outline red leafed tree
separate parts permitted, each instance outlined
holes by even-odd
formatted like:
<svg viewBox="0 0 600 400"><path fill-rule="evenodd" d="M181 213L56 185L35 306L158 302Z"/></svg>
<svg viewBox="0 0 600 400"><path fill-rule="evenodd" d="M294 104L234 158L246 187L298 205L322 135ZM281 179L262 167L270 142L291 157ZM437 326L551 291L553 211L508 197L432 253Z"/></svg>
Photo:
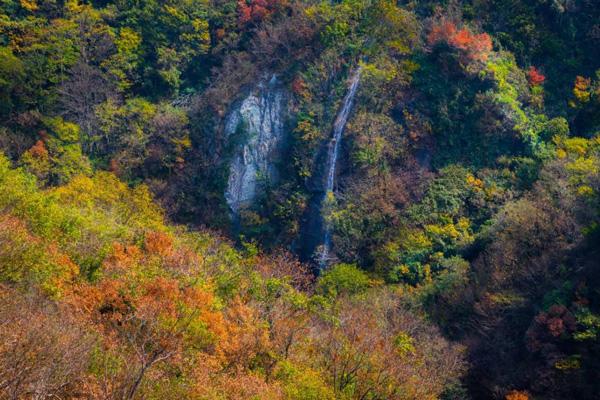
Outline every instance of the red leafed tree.
<svg viewBox="0 0 600 400"><path fill-rule="evenodd" d="M438 43L445 43L461 51L468 61L476 61L485 62L492 50L492 42L490 37L487 33L475 34L465 27L458 29L455 23L445 20L444 20L433 26L427 37L427 41L429 45L434 45Z"/></svg>
<svg viewBox="0 0 600 400"><path fill-rule="evenodd" d="M433 26L430 31L427 37L427 41L429 45L433 45L440 42L445 41L447 42L449 38L453 37L456 33L457 29L455 24L449 21L443 21Z"/></svg>
<svg viewBox="0 0 600 400"><path fill-rule="evenodd" d="M238 0L237 8L238 10L238 16L240 24L243 25L251 21L252 17L252 10L251 6L248 5L246 0Z"/></svg>
<svg viewBox="0 0 600 400"><path fill-rule="evenodd" d="M528 69L527 75L529 83L533 86L537 86L542 84L545 82L546 78L535 66L530 66L529 71Z"/></svg>
<svg viewBox="0 0 600 400"><path fill-rule="evenodd" d="M274 12L278 4L278 0L238 0L237 6L240 25L245 25L251 22L259 22L261 21Z"/></svg>

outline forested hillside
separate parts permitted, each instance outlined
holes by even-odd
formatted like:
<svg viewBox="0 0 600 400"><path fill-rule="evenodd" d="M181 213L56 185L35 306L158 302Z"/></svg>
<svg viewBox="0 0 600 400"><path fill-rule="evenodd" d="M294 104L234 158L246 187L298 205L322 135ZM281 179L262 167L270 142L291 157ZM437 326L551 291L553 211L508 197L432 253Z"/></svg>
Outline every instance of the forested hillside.
<svg viewBox="0 0 600 400"><path fill-rule="evenodd" d="M600 4L595 0L3 0L0 4L0 399L99 399L476 400L597 399L600 386Z"/></svg>

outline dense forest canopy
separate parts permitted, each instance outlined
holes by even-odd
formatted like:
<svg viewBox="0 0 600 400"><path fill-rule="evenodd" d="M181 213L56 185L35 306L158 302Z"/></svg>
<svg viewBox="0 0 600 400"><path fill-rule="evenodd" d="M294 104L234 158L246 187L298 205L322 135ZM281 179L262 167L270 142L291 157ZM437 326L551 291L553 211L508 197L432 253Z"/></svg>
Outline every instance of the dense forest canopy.
<svg viewBox="0 0 600 400"><path fill-rule="evenodd" d="M475 400L596 399L600 388L600 3L596 0L3 0L0 4L0 399L100 399Z"/></svg>

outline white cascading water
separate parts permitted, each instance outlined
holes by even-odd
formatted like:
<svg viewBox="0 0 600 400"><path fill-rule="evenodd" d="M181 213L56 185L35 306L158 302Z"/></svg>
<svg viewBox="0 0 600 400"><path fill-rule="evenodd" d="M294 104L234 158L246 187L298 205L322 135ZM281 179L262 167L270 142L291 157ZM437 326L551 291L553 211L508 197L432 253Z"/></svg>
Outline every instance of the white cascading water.
<svg viewBox="0 0 600 400"><path fill-rule="evenodd" d="M324 197L321 203L322 207L326 207L327 202L334 190L335 176L338 154L343 132L352 108L355 95L357 91L360 79L361 69L359 66L350 79L350 87L343 101L343 105L335 120L333 128L333 135L328 145L327 164L327 179ZM320 269L326 268L330 258L329 254L331 249L331 227L329 221L325 220L323 224L323 239L320 253L318 261Z"/></svg>

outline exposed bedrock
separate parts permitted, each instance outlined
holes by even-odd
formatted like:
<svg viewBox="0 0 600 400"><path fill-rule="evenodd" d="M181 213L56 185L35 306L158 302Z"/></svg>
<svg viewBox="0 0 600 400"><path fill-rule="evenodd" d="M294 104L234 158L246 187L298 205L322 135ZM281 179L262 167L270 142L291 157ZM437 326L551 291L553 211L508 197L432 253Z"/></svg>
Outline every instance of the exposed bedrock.
<svg viewBox="0 0 600 400"><path fill-rule="evenodd" d="M234 105L227 118L225 126L225 133L231 140L235 137L241 137L240 143L237 147L231 160L229 177L225 197L234 217L239 214L240 209L251 206L262 189L267 182L275 183L278 178L277 165L285 138L284 122L287 111L287 94L274 74L270 79L263 80L241 101Z"/></svg>

